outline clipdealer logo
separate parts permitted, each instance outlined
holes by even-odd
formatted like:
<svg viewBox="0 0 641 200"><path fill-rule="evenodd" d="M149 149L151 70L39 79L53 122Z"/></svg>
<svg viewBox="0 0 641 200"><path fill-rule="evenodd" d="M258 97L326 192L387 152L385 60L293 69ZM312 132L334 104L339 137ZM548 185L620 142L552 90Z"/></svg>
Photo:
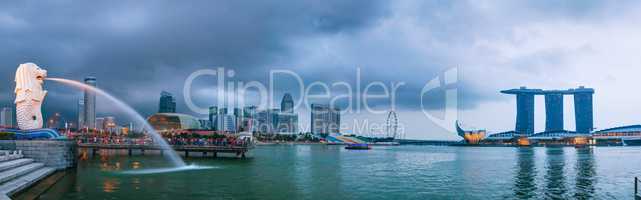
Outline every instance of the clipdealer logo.
<svg viewBox="0 0 641 200"><path fill-rule="evenodd" d="M454 124L458 118L458 69L456 66L445 71L440 75L429 81L422 89L420 95L421 109L424 115L431 121L438 126L452 133L456 132ZM430 108L426 104L435 102L428 102L426 98L431 94L443 91L445 93L443 101L444 101L443 115L439 116L434 115L434 112L430 112Z"/></svg>
<svg viewBox="0 0 641 200"><path fill-rule="evenodd" d="M296 99L294 109L300 106L309 106L313 100L324 99L332 105L340 100L348 103L340 109L342 113L358 113L365 111L370 114L386 114L390 110L395 112L399 88L406 84L405 82L392 82L388 85L381 81L374 81L361 83L362 77L360 67L356 71L355 85L345 81L341 81L328 83L316 81L306 85L301 76L290 70L270 70L268 85L255 81L246 82L237 80L233 80L236 74L234 70L219 67L215 69L203 69L195 71L188 76L183 87L183 94L186 106L193 112L204 115L208 114L209 108L196 105L192 98L192 84L198 78L204 76L211 76L216 77L216 95L218 107L245 107L244 97L249 90L255 92L258 102L254 104L259 108L267 108L274 107L274 87L277 76L286 76L293 79L297 85L291 85L291 89L296 88L301 95ZM454 124L458 118L458 67L448 69L426 83L420 92L420 109L430 122L450 132L455 132ZM376 108L369 105L377 100L389 101L389 110ZM322 93L313 93L313 89L323 91ZM434 105L444 105L444 108L435 108ZM336 90L342 90L348 93L336 93ZM443 96L443 99L433 98Z"/></svg>

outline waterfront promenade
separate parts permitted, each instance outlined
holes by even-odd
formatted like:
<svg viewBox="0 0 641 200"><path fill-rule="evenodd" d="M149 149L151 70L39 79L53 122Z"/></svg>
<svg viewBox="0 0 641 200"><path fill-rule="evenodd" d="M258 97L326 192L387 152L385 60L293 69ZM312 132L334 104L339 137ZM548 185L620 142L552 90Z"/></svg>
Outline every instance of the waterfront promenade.
<svg viewBox="0 0 641 200"><path fill-rule="evenodd" d="M217 157L219 153L233 153L238 157L245 158L248 151L253 147L249 145L233 146L230 145L226 146L204 145L172 145L171 148L175 151L179 152L183 152L186 157L188 158L190 153L202 153L203 156L207 156L210 152L213 157ZM170 150L154 144L114 144L92 143L79 143L78 146L80 148L90 149L92 154L92 155L96 155L99 150L103 149L128 150L128 155L132 155L134 151L138 151L144 154L145 151L151 150L155 150L160 151L162 155L165 150Z"/></svg>
<svg viewBox="0 0 641 200"><path fill-rule="evenodd" d="M219 153L234 154L236 157L245 158L247 153L254 147L254 143L248 138L242 139L229 137L229 138L206 139L202 138L165 138L170 145L171 150L184 153L185 157L189 157L190 153L201 153L203 157L210 155L213 157L217 157ZM136 151L143 154L147 151L159 151L162 155L168 148L157 145L151 138L137 138L117 137L113 136L107 137L82 137L74 137L80 149L88 149L92 155L96 155L99 150L127 150L129 156Z"/></svg>

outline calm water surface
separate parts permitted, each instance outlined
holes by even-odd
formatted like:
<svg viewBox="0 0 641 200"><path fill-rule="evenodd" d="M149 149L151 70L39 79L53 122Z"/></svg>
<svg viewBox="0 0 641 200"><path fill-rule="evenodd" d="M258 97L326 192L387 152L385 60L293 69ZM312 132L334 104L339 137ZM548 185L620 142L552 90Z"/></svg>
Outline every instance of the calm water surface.
<svg viewBox="0 0 641 200"><path fill-rule="evenodd" d="M641 148L627 147L599 147L582 149L564 148L447 147L419 146L377 147L369 151L346 151L339 146L310 145L258 146L253 152L253 158L241 160L235 159L190 158L186 162L217 167L213 169L159 174L135 175L126 175L119 173L125 170L155 168L169 165L161 156L145 156L107 155L93 157L80 161L76 170L70 173L43 195L41 199L130 199L138 200L149 199L633 199L633 177L641 175Z"/></svg>

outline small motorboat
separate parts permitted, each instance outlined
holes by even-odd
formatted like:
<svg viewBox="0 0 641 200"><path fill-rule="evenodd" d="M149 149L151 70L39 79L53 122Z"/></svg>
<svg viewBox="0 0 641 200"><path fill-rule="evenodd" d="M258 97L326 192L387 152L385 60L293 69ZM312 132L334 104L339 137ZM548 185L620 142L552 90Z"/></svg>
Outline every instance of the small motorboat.
<svg viewBox="0 0 641 200"><path fill-rule="evenodd" d="M352 150L370 150L371 148L368 144L364 143L357 143L355 144L348 144L345 148L345 149Z"/></svg>

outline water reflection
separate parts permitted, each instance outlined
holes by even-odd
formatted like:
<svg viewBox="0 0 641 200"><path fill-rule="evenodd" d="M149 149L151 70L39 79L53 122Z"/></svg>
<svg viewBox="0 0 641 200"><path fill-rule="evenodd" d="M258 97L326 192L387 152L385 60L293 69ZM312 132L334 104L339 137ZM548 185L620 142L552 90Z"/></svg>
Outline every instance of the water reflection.
<svg viewBox="0 0 641 200"><path fill-rule="evenodd" d="M102 188L104 192L109 193L116 191L119 187L120 183L119 180L110 178L108 179L106 179L103 181Z"/></svg>
<svg viewBox="0 0 641 200"><path fill-rule="evenodd" d="M517 153L516 173L514 180L514 198L519 199L594 199L596 180L596 168L592 148L576 148L576 158L570 154L566 155L570 148L553 148L537 149L545 152L545 165L540 172L544 175L538 177L540 185L543 186L537 193L537 175L536 157L535 153L537 148L518 148ZM571 160L576 159L574 168L566 168L568 155ZM567 183L575 179L574 191ZM576 173L575 177L572 176Z"/></svg>
<svg viewBox="0 0 641 200"><path fill-rule="evenodd" d="M575 199L591 199L594 197L596 177L595 163L593 155L593 148L582 148L577 150L577 160L575 168L577 172L576 181L576 188Z"/></svg>
<svg viewBox="0 0 641 200"><path fill-rule="evenodd" d="M547 148L546 151L546 171L545 180L546 184L545 195L548 199L567 199L566 195L567 189L565 183L564 169L565 165L564 148Z"/></svg>
<svg viewBox="0 0 641 200"><path fill-rule="evenodd" d="M532 148L518 148L517 153L517 168L515 180L514 192L517 199L531 199L535 197L536 183L535 184L536 172L534 149Z"/></svg>

